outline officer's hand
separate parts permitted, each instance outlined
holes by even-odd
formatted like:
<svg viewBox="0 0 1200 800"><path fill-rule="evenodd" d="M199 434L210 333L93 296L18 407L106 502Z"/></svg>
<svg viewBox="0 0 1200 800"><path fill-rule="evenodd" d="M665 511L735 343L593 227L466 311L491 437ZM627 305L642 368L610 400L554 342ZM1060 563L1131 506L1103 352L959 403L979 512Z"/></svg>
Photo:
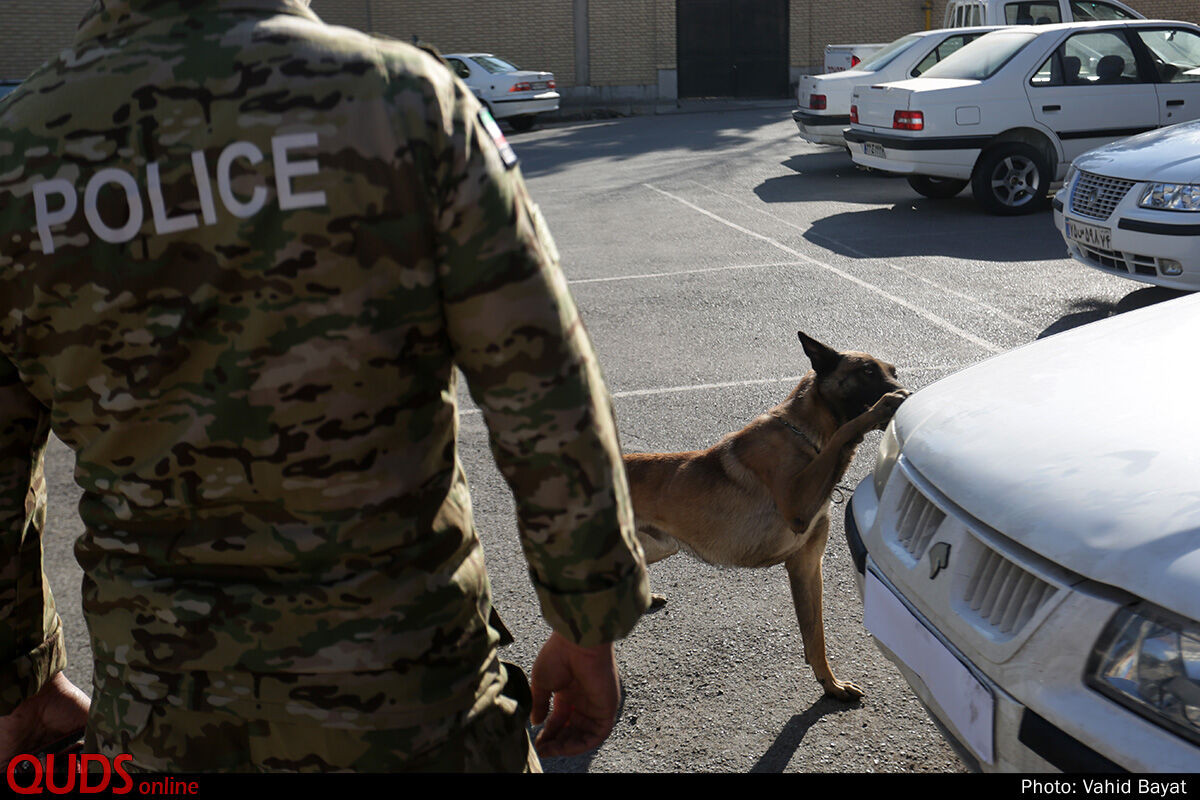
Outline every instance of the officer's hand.
<svg viewBox="0 0 1200 800"><path fill-rule="evenodd" d="M578 755L598 747L611 733L619 707L621 691L613 645L608 643L594 647L581 647L553 632L542 648L533 666L531 684L533 704L531 719L534 725L546 722L534 745L541 757ZM554 710L547 719L552 697Z"/></svg>
<svg viewBox="0 0 1200 800"><path fill-rule="evenodd" d="M9 715L0 717L0 766L5 765L16 755L37 753L40 749L84 727L86 723L90 702L89 697L76 687L60 672L44 685L38 694L24 701Z"/></svg>

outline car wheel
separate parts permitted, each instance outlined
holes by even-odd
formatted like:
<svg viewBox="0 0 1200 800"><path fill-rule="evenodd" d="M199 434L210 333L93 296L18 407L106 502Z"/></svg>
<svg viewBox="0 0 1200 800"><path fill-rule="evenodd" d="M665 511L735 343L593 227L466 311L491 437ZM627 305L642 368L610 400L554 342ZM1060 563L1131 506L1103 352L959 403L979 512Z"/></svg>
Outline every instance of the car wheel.
<svg viewBox="0 0 1200 800"><path fill-rule="evenodd" d="M918 175L912 175L907 179L910 186L921 195L934 199L944 199L953 197L963 190L968 184L968 180Z"/></svg>
<svg viewBox="0 0 1200 800"><path fill-rule="evenodd" d="M533 127L535 120L534 115L523 115L510 118L508 121L515 131L521 132L525 132L529 130Z"/></svg>
<svg viewBox="0 0 1200 800"><path fill-rule="evenodd" d="M975 200L989 213L1000 215L1016 215L1030 213L1044 208L1048 202L1049 178L1049 167L1041 153L1030 145L1019 143L1009 143L999 145L985 152L976 164L971 181Z"/></svg>

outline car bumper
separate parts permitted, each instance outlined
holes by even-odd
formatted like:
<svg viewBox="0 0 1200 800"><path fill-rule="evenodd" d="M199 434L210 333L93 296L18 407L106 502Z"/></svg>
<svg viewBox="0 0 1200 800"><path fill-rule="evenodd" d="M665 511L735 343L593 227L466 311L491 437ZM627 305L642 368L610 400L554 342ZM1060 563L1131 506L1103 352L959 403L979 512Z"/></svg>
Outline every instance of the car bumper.
<svg viewBox="0 0 1200 800"><path fill-rule="evenodd" d="M801 109L793 110L792 116L797 126L801 138L816 144L844 147L843 131L850 125L848 115L823 115Z"/></svg>
<svg viewBox="0 0 1200 800"><path fill-rule="evenodd" d="M958 517L949 503L939 523L930 497L939 497L902 458L879 499L870 476L854 492L846 514L846 538L856 565L859 590L864 599L864 620L884 655L893 661L936 723L971 768L989 772L1049 772L1190 771L1200 768L1200 749L1154 725L1088 688L1083 681L1084 667L1101 629L1119 606L1110 593L1039 559L978 524ZM1044 581L1052 590L1048 601L1014 633L999 631L955 592L970 583L972 571L996 554L1013 556L1013 568L1030 568L1031 581ZM947 543L948 561L940 582L931 577L930 558L914 558L901 540L901 530L913 523L911 504L907 521L898 511L916 490L935 512L924 518L937 531L925 543L931 547Z"/></svg>
<svg viewBox="0 0 1200 800"><path fill-rule="evenodd" d="M490 101L493 116L498 119L519 116L545 113L557 111L559 107L560 95L556 92L544 92L532 97L510 99L504 98Z"/></svg>
<svg viewBox="0 0 1200 800"><path fill-rule="evenodd" d="M1054 222L1066 245L1070 256L1088 266L1107 273L1169 288L1193 291L1200 290L1200 213L1155 211L1137 206L1143 184L1135 184L1105 220L1074 212L1070 202L1071 187L1066 187L1055 196L1053 203Z"/></svg>
<svg viewBox="0 0 1200 800"><path fill-rule="evenodd" d="M975 164L982 150L983 143L972 137L924 137L887 134L852 127L843 134L854 163L880 171L906 175L918 175L969 180Z"/></svg>

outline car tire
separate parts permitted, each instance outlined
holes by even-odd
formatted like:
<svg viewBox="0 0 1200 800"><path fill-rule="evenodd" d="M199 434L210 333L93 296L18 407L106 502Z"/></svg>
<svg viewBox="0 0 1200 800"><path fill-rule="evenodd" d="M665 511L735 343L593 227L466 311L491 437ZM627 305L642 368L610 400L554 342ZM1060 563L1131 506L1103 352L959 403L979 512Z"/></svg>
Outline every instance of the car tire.
<svg viewBox="0 0 1200 800"><path fill-rule="evenodd" d="M912 175L907 178L909 185L918 193L928 198L935 199L947 199L955 196L971 182L968 180L920 175Z"/></svg>
<svg viewBox="0 0 1200 800"><path fill-rule="evenodd" d="M530 130L534 126L535 118L533 115L523 115L510 118L508 121L516 132L525 132Z"/></svg>
<svg viewBox="0 0 1200 800"><path fill-rule="evenodd" d="M975 199L984 210L992 214L1009 216L1031 213L1045 208L1048 203L1050 169L1043 155L1035 148L1027 144L1012 142L998 145L984 152L976 164L971 181Z"/></svg>

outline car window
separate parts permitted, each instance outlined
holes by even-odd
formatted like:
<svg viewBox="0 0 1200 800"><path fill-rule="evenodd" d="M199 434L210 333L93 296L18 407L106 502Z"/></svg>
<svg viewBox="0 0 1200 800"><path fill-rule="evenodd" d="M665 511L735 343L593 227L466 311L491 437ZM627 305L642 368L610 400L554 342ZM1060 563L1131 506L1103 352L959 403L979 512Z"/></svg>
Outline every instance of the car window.
<svg viewBox="0 0 1200 800"><path fill-rule="evenodd" d="M470 70L464 62L455 58L448 58L447 63L458 77L465 79L470 76Z"/></svg>
<svg viewBox="0 0 1200 800"><path fill-rule="evenodd" d="M948 37L922 59L910 74L914 77L920 76L931 67L959 49L966 44L982 35L981 33L973 34L960 34Z"/></svg>
<svg viewBox="0 0 1200 800"><path fill-rule="evenodd" d="M1061 12L1057 2L1037 1L1031 1L1007 3L1004 7L1006 23L1010 25L1020 25L1049 24L1061 22Z"/></svg>
<svg viewBox="0 0 1200 800"><path fill-rule="evenodd" d="M863 71L877 71L884 68L902 53L909 49L922 37L916 34L911 34L902 37L892 42L855 67L855 69Z"/></svg>
<svg viewBox="0 0 1200 800"><path fill-rule="evenodd" d="M473 60L487 71L493 74L518 71L517 67L509 62L493 56L474 56Z"/></svg>
<svg viewBox="0 0 1200 800"><path fill-rule="evenodd" d="M971 80L984 80L992 76L1019 52L1037 38L1039 34L1031 30L1002 30L987 34L965 45L923 73L923 77L953 78Z"/></svg>
<svg viewBox="0 0 1200 800"><path fill-rule="evenodd" d="M1142 82L1134 53L1123 35L1117 32L1101 31L1073 35L1064 42L1039 69L1030 81L1033 86L1078 86L1103 85Z"/></svg>
<svg viewBox="0 0 1200 800"><path fill-rule="evenodd" d="M1084 2L1080 0L1071 0L1070 5L1073 17L1077 21L1104 20L1123 20L1136 18L1124 9L1104 2Z"/></svg>
<svg viewBox="0 0 1200 800"><path fill-rule="evenodd" d="M1142 29L1135 32L1149 50L1156 72L1157 81L1172 83L1200 82L1200 35L1190 30L1179 29L1146 30Z"/></svg>

